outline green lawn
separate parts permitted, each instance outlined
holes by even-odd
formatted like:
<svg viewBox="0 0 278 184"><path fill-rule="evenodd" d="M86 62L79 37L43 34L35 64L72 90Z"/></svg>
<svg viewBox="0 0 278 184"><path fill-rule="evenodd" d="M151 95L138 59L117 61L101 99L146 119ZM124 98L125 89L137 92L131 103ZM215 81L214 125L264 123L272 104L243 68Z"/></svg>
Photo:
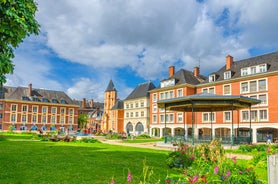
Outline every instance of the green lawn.
<svg viewBox="0 0 278 184"><path fill-rule="evenodd" d="M116 183L125 183L126 181L128 170L130 170L132 174L134 183L139 183L143 167L143 161L145 160L147 165L153 168L154 175L158 179L164 180L167 174L171 172L165 163L168 151L162 151L110 145L99 143L77 143L33 141L0 141L0 183L91 183L96 184L109 183L109 182L113 176Z"/></svg>

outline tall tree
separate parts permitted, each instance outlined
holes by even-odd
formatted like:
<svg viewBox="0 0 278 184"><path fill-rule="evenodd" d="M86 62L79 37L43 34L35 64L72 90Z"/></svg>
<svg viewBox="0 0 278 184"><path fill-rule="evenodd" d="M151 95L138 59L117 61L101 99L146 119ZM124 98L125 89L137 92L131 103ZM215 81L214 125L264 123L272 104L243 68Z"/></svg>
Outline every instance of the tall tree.
<svg viewBox="0 0 278 184"><path fill-rule="evenodd" d="M6 74L12 73L14 69L14 64L11 62L14 57L14 49L18 47L18 45L22 42L24 38L33 34L39 34L39 25L35 17L35 13L37 10L37 3L33 0L0 0L0 86L6 82Z"/></svg>

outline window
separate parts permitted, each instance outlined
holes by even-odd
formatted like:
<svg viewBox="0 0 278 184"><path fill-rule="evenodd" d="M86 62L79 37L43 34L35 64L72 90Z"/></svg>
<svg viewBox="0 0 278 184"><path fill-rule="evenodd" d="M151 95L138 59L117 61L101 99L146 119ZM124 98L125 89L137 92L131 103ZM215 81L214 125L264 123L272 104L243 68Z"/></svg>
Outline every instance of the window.
<svg viewBox="0 0 278 184"><path fill-rule="evenodd" d="M47 98L43 98L42 101L45 102L49 102L49 101Z"/></svg>
<svg viewBox="0 0 278 184"><path fill-rule="evenodd" d="M215 74L213 74L209 76L209 82L213 82L217 79L216 78Z"/></svg>
<svg viewBox="0 0 278 184"><path fill-rule="evenodd" d="M56 107L52 107L51 109L51 113L55 114L57 109Z"/></svg>
<svg viewBox="0 0 278 184"><path fill-rule="evenodd" d="M127 111L126 113L126 117L128 118L129 117L129 113Z"/></svg>
<svg viewBox="0 0 278 184"><path fill-rule="evenodd" d="M241 117L242 115L242 121L248 121L249 119L249 111L242 111Z"/></svg>
<svg viewBox="0 0 278 184"><path fill-rule="evenodd" d="M263 80L259 80L258 83L259 91L265 91L266 89L266 79L261 79Z"/></svg>
<svg viewBox="0 0 278 184"><path fill-rule="evenodd" d="M267 110L259 110L260 121L261 119L263 121L268 119Z"/></svg>
<svg viewBox="0 0 278 184"><path fill-rule="evenodd" d="M170 91L170 98L174 98L174 92L172 91Z"/></svg>
<svg viewBox="0 0 278 184"><path fill-rule="evenodd" d="M131 102L130 107L131 108L133 108L133 104Z"/></svg>
<svg viewBox="0 0 278 184"><path fill-rule="evenodd" d="M0 119L2 119L2 113L0 113Z"/></svg>
<svg viewBox="0 0 278 184"><path fill-rule="evenodd" d="M267 104L267 98L266 94L260 94L258 98L260 101L261 99L261 103L259 104L265 104L263 105Z"/></svg>
<svg viewBox="0 0 278 184"><path fill-rule="evenodd" d="M65 122L64 117L60 117L60 123L63 124L65 123L64 120Z"/></svg>
<svg viewBox="0 0 278 184"><path fill-rule="evenodd" d="M169 118L170 122L173 122L174 120L174 114L171 114L169 115L170 117L169 116L170 120Z"/></svg>
<svg viewBox="0 0 278 184"><path fill-rule="evenodd" d="M26 115L22 115L22 122L25 123L26 121Z"/></svg>
<svg viewBox="0 0 278 184"><path fill-rule="evenodd" d="M242 68L241 71L241 76L245 76L248 75L248 68Z"/></svg>
<svg viewBox="0 0 278 184"><path fill-rule="evenodd" d="M208 93L208 89L206 88L201 90L204 92L202 93Z"/></svg>
<svg viewBox="0 0 278 184"><path fill-rule="evenodd" d="M160 121L161 123L165 122L164 115L160 115Z"/></svg>
<svg viewBox="0 0 278 184"><path fill-rule="evenodd" d="M231 85L224 85L223 90L223 94L226 95L231 95Z"/></svg>
<svg viewBox="0 0 278 184"><path fill-rule="evenodd" d="M61 100L61 104L66 104L68 103L64 100Z"/></svg>
<svg viewBox="0 0 278 184"><path fill-rule="evenodd" d="M203 117L203 122L215 122L215 113L213 112L204 112L202 113Z"/></svg>
<svg viewBox="0 0 278 184"><path fill-rule="evenodd" d="M58 100L56 99L52 99L52 103L58 103Z"/></svg>
<svg viewBox="0 0 278 184"><path fill-rule="evenodd" d="M47 109L49 108L46 107L42 107L42 111L43 113L47 113Z"/></svg>
<svg viewBox="0 0 278 184"><path fill-rule="evenodd" d="M209 88L209 93L214 94L215 94L215 92L214 88Z"/></svg>
<svg viewBox="0 0 278 184"><path fill-rule="evenodd" d="M70 115L74 114L74 110L73 109L69 109L69 114L72 114Z"/></svg>
<svg viewBox="0 0 278 184"><path fill-rule="evenodd" d="M51 123L54 124L56 123L56 116L51 116Z"/></svg>
<svg viewBox="0 0 278 184"><path fill-rule="evenodd" d="M231 122L232 118L231 120L231 113L229 110L228 112L224 112L224 121L227 122Z"/></svg>
<svg viewBox="0 0 278 184"><path fill-rule="evenodd" d="M257 81L250 81L250 92L256 92L257 90Z"/></svg>
<svg viewBox="0 0 278 184"><path fill-rule="evenodd" d="M12 111L16 111L17 107L16 105L12 105L11 108Z"/></svg>
<svg viewBox="0 0 278 184"><path fill-rule="evenodd" d="M28 105L23 105L22 107L22 111L25 112L27 112L28 111L27 106Z"/></svg>
<svg viewBox="0 0 278 184"><path fill-rule="evenodd" d="M177 118L178 123L179 122L183 122L183 114L182 113L178 113Z"/></svg>
<svg viewBox="0 0 278 184"><path fill-rule="evenodd" d="M177 97L182 97L183 95L183 90L181 89L180 88L177 92Z"/></svg>
<svg viewBox="0 0 278 184"><path fill-rule="evenodd" d="M46 115L45 114L43 117L42 115L42 121L43 123L47 123L46 119L47 120Z"/></svg>
<svg viewBox="0 0 278 184"><path fill-rule="evenodd" d="M16 114L11 114L11 122L16 122Z"/></svg>
<svg viewBox="0 0 278 184"><path fill-rule="evenodd" d="M165 98L168 99L169 99L169 92L165 92Z"/></svg>
<svg viewBox="0 0 278 184"><path fill-rule="evenodd" d="M71 117L69 117L69 124L73 124L73 118Z"/></svg>
<svg viewBox="0 0 278 184"><path fill-rule="evenodd" d="M32 123L36 123L37 121L37 115L33 115L32 118Z"/></svg>
<svg viewBox="0 0 278 184"><path fill-rule="evenodd" d="M153 94L153 102L157 102L157 94Z"/></svg>
<svg viewBox="0 0 278 184"><path fill-rule="evenodd" d="M38 113L38 107L37 106L33 106L32 108L32 112L36 113L37 111Z"/></svg>
<svg viewBox="0 0 278 184"><path fill-rule="evenodd" d="M0 110L3 109L3 104L0 104Z"/></svg>
<svg viewBox="0 0 278 184"><path fill-rule="evenodd" d="M144 117L144 111L141 111L141 117Z"/></svg>
<svg viewBox="0 0 278 184"><path fill-rule="evenodd" d="M142 101L140 106L143 107L144 107L144 101L143 103Z"/></svg>
<svg viewBox="0 0 278 184"><path fill-rule="evenodd" d="M248 82L245 82L241 83L241 93L245 93L248 92Z"/></svg>
<svg viewBox="0 0 278 184"><path fill-rule="evenodd" d="M139 113L137 112L135 112L135 117L138 117L139 115Z"/></svg>
<svg viewBox="0 0 278 184"><path fill-rule="evenodd" d="M64 114L65 114L65 108L61 108L60 110L61 112L59 113Z"/></svg>
<svg viewBox="0 0 278 184"><path fill-rule="evenodd" d="M129 104L126 104L126 109L130 108L129 107Z"/></svg>
<svg viewBox="0 0 278 184"><path fill-rule="evenodd" d="M137 108L139 107L138 102L135 103L135 104L136 109Z"/></svg>
<svg viewBox="0 0 278 184"><path fill-rule="evenodd" d="M224 72L224 79L230 79L231 77L231 71L226 71L228 72Z"/></svg>
<svg viewBox="0 0 278 184"><path fill-rule="evenodd" d="M251 113L251 120L255 122L258 122L257 111L258 110L252 110Z"/></svg>
<svg viewBox="0 0 278 184"><path fill-rule="evenodd" d="M34 97L33 96L33 101L38 102L40 100L38 98Z"/></svg>
<svg viewBox="0 0 278 184"><path fill-rule="evenodd" d="M153 123L156 123L157 121L157 116L155 115L153 115Z"/></svg>
<svg viewBox="0 0 278 184"><path fill-rule="evenodd" d="M133 112L131 112L130 115L130 117L133 117Z"/></svg>
<svg viewBox="0 0 278 184"><path fill-rule="evenodd" d="M160 100L163 100L164 98L164 93L160 93Z"/></svg>
<svg viewBox="0 0 278 184"><path fill-rule="evenodd" d="M267 65L265 64L261 65L259 65L259 71L260 73L268 71L267 70Z"/></svg>
<svg viewBox="0 0 278 184"><path fill-rule="evenodd" d="M157 112L157 104L153 104L153 112Z"/></svg>
<svg viewBox="0 0 278 184"><path fill-rule="evenodd" d="M251 74L256 74L256 66L254 66L250 68L251 72Z"/></svg>

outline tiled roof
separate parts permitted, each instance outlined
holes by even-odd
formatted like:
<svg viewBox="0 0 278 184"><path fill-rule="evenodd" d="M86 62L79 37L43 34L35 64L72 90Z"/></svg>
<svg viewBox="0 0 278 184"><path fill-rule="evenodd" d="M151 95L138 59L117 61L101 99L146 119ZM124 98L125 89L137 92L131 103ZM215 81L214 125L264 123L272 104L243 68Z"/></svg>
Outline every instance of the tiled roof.
<svg viewBox="0 0 278 184"><path fill-rule="evenodd" d="M224 80L224 73L227 71L231 71L232 73L231 79L237 78L241 77L241 69L247 67L254 66L266 63L267 65L268 63L267 72L278 71L278 52L274 52L272 53L263 55L246 59L245 59L238 61L234 61L233 65L232 65L230 70L226 70L226 65L216 72L213 73L211 73L216 75L216 79L215 82ZM208 78L204 83L208 83L209 82Z"/></svg>
<svg viewBox="0 0 278 184"><path fill-rule="evenodd" d="M111 108L111 110L124 109L123 101L121 100L117 100L119 101L116 101L115 105Z"/></svg>
<svg viewBox="0 0 278 184"><path fill-rule="evenodd" d="M4 97L5 99L18 100L30 101L45 102L53 103L70 104L74 104L72 100L66 93L62 91L58 91L42 89L32 89L31 95L30 96L29 88L25 87L12 87L4 86L4 90L5 92Z"/></svg>
<svg viewBox="0 0 278 184"><path fill-rule="evenodd" d="M155 85L151 82L144 82L146 83L142 83L137 86L129 95L125 100L134 99L136 98L147 97L149 96L149 91L155 88Z"/></svg>
<svg viewBox="0 0 278 184"><path fill-rule="evenodd" d="M112 80L110 80L108 85L105 91L106 92L112 91L116 91L116 89L115 88Z"/></svg>

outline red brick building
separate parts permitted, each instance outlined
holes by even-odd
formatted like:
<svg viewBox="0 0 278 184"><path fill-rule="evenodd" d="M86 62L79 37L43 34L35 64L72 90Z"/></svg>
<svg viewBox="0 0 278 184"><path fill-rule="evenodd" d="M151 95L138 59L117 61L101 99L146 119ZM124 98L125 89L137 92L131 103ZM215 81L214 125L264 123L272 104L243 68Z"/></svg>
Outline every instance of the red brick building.
<svg viewBox="0 0 278 184"><path fill-rule="evenodd" d="M192 119L192 113L186 112L165 111L157 108L157 101L202 93L210 93L220 95L237 95L249 97L261 100L260 104L254 105L249 109L244 109L231 111L211 112L198 112L194 113L197 129L195 138L200 138L212 135L215 137L226 137L231 136L231 132L235 131L235 136L246 137L250 137L250 121L251 123L252 140L254 143L266 141L266 134L271 135L273 141L278 140L278 94L278 52L268 54L238 61L234 61L232 56L227 56L224 66L217 71L212 73L207 77L200 75L198 66L192 72L182 69L175 73L175 67L169 67L169 75L168 79L162 80L159 87L150 91L150 102L151 106L150 110L151 120L150 131L152 136L163 136L165 125L164 121L166 118L166 129L167 135L178 136L190 135ZM231 124L233 118L234 127L233 131L232 130Z"/></svg>
<svg viewBox="0 0 278 184"><path fill-rule="evenodd" d="M27 131L34 130L41 130L45 131L50 130L55 130L59 129L64 130L76 130L77 128L78 110L79 106L74 104L72 100L65 93L61 91L57 91L41 89L33 89L31 83L28 87L10 87L6 86L2 87L1 91L0 106L0 129L5 131L9 129L9 127L15 130L23 130Z"/></svg>

